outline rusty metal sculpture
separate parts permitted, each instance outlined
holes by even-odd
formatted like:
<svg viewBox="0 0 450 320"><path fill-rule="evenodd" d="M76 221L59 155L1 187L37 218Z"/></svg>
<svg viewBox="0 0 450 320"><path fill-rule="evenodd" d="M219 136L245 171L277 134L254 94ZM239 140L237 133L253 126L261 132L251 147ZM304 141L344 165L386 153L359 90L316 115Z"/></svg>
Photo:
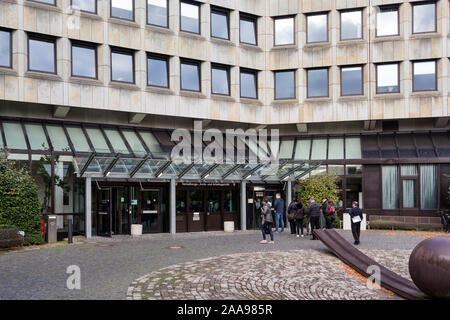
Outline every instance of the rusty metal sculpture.
<svg viewBox="0 0 450 320"><path fill-rule="evenodd" d="M411 254L409 261L409 270L412 280L419 289L431 297L441 299L450 299L450 237L442 236L424 240L416 246Z"/></svg>

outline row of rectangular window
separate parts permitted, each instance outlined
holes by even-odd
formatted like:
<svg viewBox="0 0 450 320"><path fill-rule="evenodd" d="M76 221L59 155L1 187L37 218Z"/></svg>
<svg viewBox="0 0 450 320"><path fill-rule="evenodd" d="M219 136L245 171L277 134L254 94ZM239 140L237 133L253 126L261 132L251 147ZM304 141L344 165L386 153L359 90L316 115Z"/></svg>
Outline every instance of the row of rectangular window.
<svg viewBox="0 0 450 320"><path fill-rule="evenodd" d="M412 3L412 33L436 32L436 1L421 2ZM376 6L376 37L399 35L399 10L400 4ZM363 39L363 8L347 9L340 11L340 40ZM328 42L328 17L329 11L306 14L306 23L307 27L306 38L308 43ZM200 13L201 3L189 0L180 0L180 31L200 34ZM295 15L274 17L274 46L295 44ZM230 9L211 6L211 37L230 40L229 14ZM168 28L168 0L147 0L147 24ZM249 14L240 14L240 42L257 45L257 17ZM134 0L110 0L111 17L134 21ZM96 13L96 0L71 0L72 7L76 7L88 12ZM54 4L56 0L32 0L47 3Z"/></svg>
<svg viewBox="0 0 450 320"><path fill-rule="evenodd" d="M56 73L56 48L54 39L40 35L30 35L28 39L28 70L33 71ZM72 76L91 78L97 79L97 54L96 45L73 41L71 51L72 59ZM118 48L111 48L111 80L120 82L135 83L134 74L134 51ZM436 60L427 60L425 61L413 61L413 91L437 90L436 74ZM388 93L399 92L399 62L376 64L376 83L377 93ZM148 78L148 85L163 87L169 87L169 75L168 56L149 54L147 58ZM341 66L341 95L363 95L363 66ZM307 97L328 97L328 67L307 69ZM195 60L181 59L181 90L200 91L200 62ZM275 71L275 99L290 99L295 98L295 70ZM212 94L230 95L230 67L212 63ZM257 99L257 71L244 69L241 73L241 97ZM11 67L10 53L11 41L10 31L0 30L0 66Z"/></svg>

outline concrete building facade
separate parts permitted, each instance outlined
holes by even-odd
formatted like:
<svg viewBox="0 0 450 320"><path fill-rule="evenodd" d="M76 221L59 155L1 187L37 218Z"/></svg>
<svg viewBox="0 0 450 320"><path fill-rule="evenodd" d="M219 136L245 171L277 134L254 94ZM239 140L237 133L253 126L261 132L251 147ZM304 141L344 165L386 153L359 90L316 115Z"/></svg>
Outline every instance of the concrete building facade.
<svg viewBox="0 0 450 320"><path fill-rule="evenodd" d="M110 167L102 168L98 177L82 170L89 157L89 150L81 157L66 126L80 126L89 137L83 126L100 126L111 154L119 154L105 128L116 127L128 150L137 158L133 144L123 132L129 130L160 130L169 132L177 128L194 129L194 120L202 121L203 128L279 129L285 152L291 152L291 172L295 173L297 160L318 161L310 173L333 172L342 177L341 190L343 211L353 199L364 203L364 209L375 217L390 216L399 224L413 224L424 227L439 223L438 210L448 208L446 173L450 173L449 104L449 2L445 0L430 1L366 0L207 0L203 1L165 0L1 0L0 6L0 106L2 121L2 146L19 154L27 154L12 159L28 161L31 173L40 154L65 157L61 162L73 163L72 195L64 195L58 186L53 186L51 213L81 214L84 233L99 222L93 216L100 212L102 195L91 194L101 200L91 202L83 195L79 209L75 209L75 179L84 190L122 187L105 195L110 203L122 203L116 210L133 216L133 191L125 183L134 183L138 191L158 189L157 206L146 211L156 211L161 222L147 232L208 230L208 190L216 189L220 214L214 227L221 229L227 212L224 203L227 193L234 194L238 208L229 209L238 216L229 218L242 228L250 224L257 228L256 198L266 196L265 190L278 191L291 195L295 190L295 174L283 182L278 179L216 179L215 185L206 183L199 208L186 209L186 217L177 216L176 206L183 201L188 207L190 200L177 201L175 193L185 189L188 199L191 191L182 176L133 175L112 177L103 172ZM68 138L67 149L57 150L48 126L61 124ZM43 128L49 148L32 148L32 129L27 123L37 123ZM15 130L14 124L20 124L26 144L22 148L7 131ZM143 223L145 202L140 194L135 222ZM127 219L108 219L110 235L115 224ZM155 134L162 149L171 144ZM57 163L51 165L52 172L66 172ZM99 153L93 141L88 141L96 157ZM425 181L428 174L434 175L433 182ZM200 171L197 183L205 183ZM230 184L224 192L219 183ZM193 226L193 221L200 221L203 227ZM145 136L139 133L140 142L144 145ZM301 156L302 148L308 151L308 156ZM122 233L131 228L124 223ZM356 155L351 152L356 140ZM396 181L393 190L386 187ZM72 205L58 205L61 200Z"/></svg>

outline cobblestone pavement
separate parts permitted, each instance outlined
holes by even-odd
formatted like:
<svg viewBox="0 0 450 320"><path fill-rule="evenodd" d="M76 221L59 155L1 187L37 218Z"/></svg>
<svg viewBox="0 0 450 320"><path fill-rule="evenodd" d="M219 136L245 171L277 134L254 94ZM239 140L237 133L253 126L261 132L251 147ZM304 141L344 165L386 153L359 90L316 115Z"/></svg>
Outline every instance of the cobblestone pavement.
<svg viewBox="0 0 450 320"><path fill-rule="evenodd" d="M240 300L257 299L294 299L334 300L339 299L349 300L358 299L371 300L384 299L400 299L395 294L377 289L369 289L364 281L348 272L349 268L342 264L339 259L322 250L289 250L280 251L237 254L197 260L164 268L135 280L127 290L127 299L134 300L148 299L152 300L159 299L236 299ZM393 252L384 250L366 250L368 254L379 261L388 262L390 269L403 275L408 273L407 266L410 250L397 250Z"/></svg>
<svg viewBox="0 0 450 320"><path fill-rule="evenodd" d="M154 272L163 272L169 268L188 268L185 264L191 265L197 263L203 266L209 264L210 273L200 272L204 279L212 279L219 281L210 272L217 271L224 276L229 273L227 281L238 274L238 281L249 280L248 284L256 283L261 269L268 277L267 281L259 282L259 291L253 292L249 289L243 290L236 288L232 291L218 291L222 296L238 298L243 295L250 298L254 295L271 299L279 296L272 296L266 289L273 285L275 292L282 292L286 289L286 297L337 297L381 299L393 297L383 292L365 293L347 289L354 287L365 288L364 283L345 269L340 260L334 257L320 241L312 241L307 238L297 238L287 233L275 234L275 245L259 245L261 235L259 231L238 231L232 234L221 232L196 233L171 235L167 234L151 235L135 238L129 237L97 238L71 245L62 244L30 247L21 250L7 251L0 251L0 300L5 299L125 299L131 283ZM381 263L408 277L407 264L409 253L417 244L430 235L410 234L406 232L372 231L362 231L360 250L367 250ZM81 271L81 290L69 290L65 284L69 275L65 272L70 265L78 265ZM299 285L288 279L274 282L270 276L271 270L277 274L289 273L298 279L306 279L303 283L317 279L316 285L303 292ZM204 282L205 291L198 288L197 296L191 293L194 298L211 296L211 280ZM185 274L190 280L200 273L199 268ZM167 290L179 291L178 281L167 286ZM339 230L345 239L352 241L351 232ZM298 259L308 272L293 273L298 269ZM265 265L261 260L263 255L269 256ZM170 247L182 247L179 249L170 249ZM232 261L238 262L234 268ZM234 259L225 258L231 255Z"/></svg>

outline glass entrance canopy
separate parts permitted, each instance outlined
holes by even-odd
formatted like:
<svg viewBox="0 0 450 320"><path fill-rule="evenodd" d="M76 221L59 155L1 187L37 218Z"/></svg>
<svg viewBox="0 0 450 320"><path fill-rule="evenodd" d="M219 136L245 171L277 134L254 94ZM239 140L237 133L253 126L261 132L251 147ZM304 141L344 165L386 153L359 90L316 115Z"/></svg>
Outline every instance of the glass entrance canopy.
<svg viewBox="0 0 450 320"><path fill-rule="evenodd" d="M278 141L259 142L253 139L224 136L223 161L207 161L197 156L189 156L182 162L174 161L171 155L177 143L171 140L171 130L152 129L135 127L97 125L64 122L0 119L0 147L18 153L49 153L69 155L73 158L74 169L78 177L130 179L156 179L199 180L215 182L248 180L253 181L284 181L298 179L320 165L320 161L296 158L294 150L296 145L295 138ZM208 143L202 143L201 153L205 154ZM201 152L192 146L191 154L195 155ZM244 148L238 150L239 138L243 141ZM233 139L231 147L228 142Z"/></svg>

